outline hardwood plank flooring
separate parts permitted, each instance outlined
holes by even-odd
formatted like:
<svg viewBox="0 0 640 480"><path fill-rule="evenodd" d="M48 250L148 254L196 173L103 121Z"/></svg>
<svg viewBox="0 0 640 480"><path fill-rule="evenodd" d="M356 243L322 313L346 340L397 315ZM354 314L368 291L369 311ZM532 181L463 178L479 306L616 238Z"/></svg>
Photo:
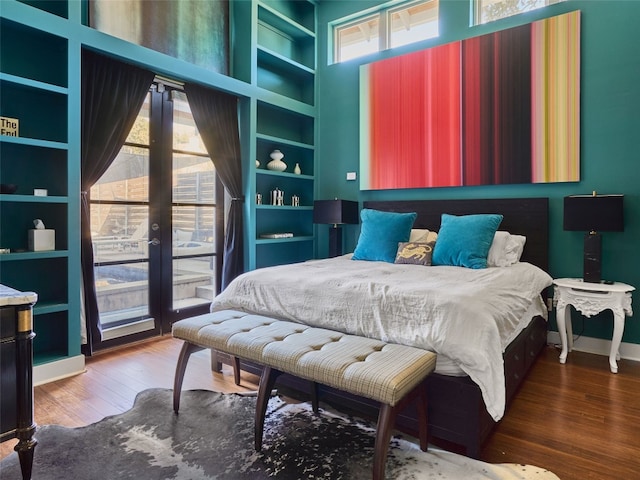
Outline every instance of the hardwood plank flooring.
<svg viewBox="0 0 640 480"><path fill-rule="evenodd" d="M618 374L609 373L607 357L572 351L565 366L558 363L558 349L546 347L508 411L483 448L481 460L493 463L527 463L550 469L563 480L583 480L588 479L625 480L636 477L640 467L640 362L621 360ZM86 373L40 386L35 388L35 419L38 424L57 424L73 427L85 425L127 410L131 407L138 392L148 388L172 388L174 369L182 343L168 336L142 343L100 353L87 359ZM257 389L257 376L242 372L242 387L234 385L231 367L225 365L221 374L211 372L208 351L202 351L191 356L184 382L183 389L206 389L225 392L251 391ZM12 452L15 440L0 443L0 458Z"/></svg>

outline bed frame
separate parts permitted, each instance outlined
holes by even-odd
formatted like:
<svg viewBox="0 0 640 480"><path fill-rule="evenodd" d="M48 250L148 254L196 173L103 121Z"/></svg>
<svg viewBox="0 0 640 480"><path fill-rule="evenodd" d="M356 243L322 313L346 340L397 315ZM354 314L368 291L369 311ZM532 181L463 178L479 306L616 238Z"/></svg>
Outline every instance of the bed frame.
<svg viewBox="0 0 640 480"><path fill-rule="evenodd" d="M548 271L548 198L519 198L511 199L429 200L403 201L364 201L364 208L398 212L418 212L414 227L438 231L442 212L457 215L484 213L501 213L504 217L499 229L508 231L513 234L525 235L527 239L521 261L526 261ZM488 413L478 386L467 377L454 377L433 373L428 378L428 404L429 436L433 442L446 448L479 459L482 446L496 424ZM530 324L507 348L504 355L507 407L546 343L547 325L543 318L537 316ZM378 405L374 402L323 386L319 386L320 399L340 410L373 419L378 416ZM397 418L396 429L413 436L418 436L417 413L410 408ZM288 378L279 384L279 389L285 388L287 394L308 399L309 385L300 379ZM262 369L258 366L243 362L240 368L259 374ZM226 363L228 359L218 358Z"/></svg>

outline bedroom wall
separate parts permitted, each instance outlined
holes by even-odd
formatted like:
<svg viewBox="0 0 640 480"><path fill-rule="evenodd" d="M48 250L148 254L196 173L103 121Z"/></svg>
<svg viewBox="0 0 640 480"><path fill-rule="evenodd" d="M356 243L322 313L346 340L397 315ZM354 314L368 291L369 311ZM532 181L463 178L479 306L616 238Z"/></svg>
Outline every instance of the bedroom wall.
<svg viewBox="0 0 640 480"><path fill-rule="evenodd" d="M640 16L640 2L617 1L571 0L536 11L477 27L469 27L469 2L458 0L440 0L440 38L334 65L328 65L329 35L328 22L386 2L364 1L321 0L318 10L318 142L317 198L344 198L362 201L377 200L530 197L550 197L550 274L554 277L582 277L582 232L566 232L562 230L563 197L572 194L586 194L595 190L601 193L620 193L625 195L625 232L603 232L603 278L617 280L640 288L640 117L640 52L637 48L637 20ZM581 10L581 181L573 183L540 184L374 191L360 191L358 181L346 181L346 172L359 172L359 65L384 58L527 23L573 10ZM574 333L593 339L611 340L612 324L610 311L583 324L580 316L574 315ZM627 319L621 352L624 357L640 358L640 322L633 318ZM359 228L351 226L346 229L346 249L354 249ZM324 230L320 230L318 252L321 257L326 251ZM640 296L636 291L633 296L636 310L640 309ZM583 349L589 350L589 339L584 339ZM557 330L552 313L551 330Z"/></svg>

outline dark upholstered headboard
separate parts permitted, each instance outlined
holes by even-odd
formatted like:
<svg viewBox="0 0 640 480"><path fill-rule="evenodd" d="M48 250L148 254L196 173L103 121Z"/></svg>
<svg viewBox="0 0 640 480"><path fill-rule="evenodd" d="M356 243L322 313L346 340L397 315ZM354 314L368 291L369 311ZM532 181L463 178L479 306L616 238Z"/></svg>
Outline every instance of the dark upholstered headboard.
<svg viewBox="0 0 640 480"><path fill-rule="evenodd" d="M548 272L548 198L511 198L507 199L474 199L452 200L417 200L395 201L364 201L364 208L396 212L416 212L418 215L413 228L423 228L435 231L439 230L442 213L457 215L488 213L498 213L504 216L499 229L515 234L526 236L527 240L521 260L531 263Z"/></svg>

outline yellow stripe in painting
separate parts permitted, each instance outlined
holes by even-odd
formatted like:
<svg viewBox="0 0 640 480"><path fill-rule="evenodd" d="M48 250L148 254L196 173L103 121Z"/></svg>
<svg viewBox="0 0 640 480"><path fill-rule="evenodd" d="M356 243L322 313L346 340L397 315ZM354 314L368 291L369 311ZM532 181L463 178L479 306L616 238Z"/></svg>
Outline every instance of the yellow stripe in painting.
<svg viewBox="0 0 640 480"><path fill-rule="evenodd" d="M532 23L532 84L534 89L532 97L532 182L562 182L579 180L579 117L580 11L570 13Z"/></svg>

